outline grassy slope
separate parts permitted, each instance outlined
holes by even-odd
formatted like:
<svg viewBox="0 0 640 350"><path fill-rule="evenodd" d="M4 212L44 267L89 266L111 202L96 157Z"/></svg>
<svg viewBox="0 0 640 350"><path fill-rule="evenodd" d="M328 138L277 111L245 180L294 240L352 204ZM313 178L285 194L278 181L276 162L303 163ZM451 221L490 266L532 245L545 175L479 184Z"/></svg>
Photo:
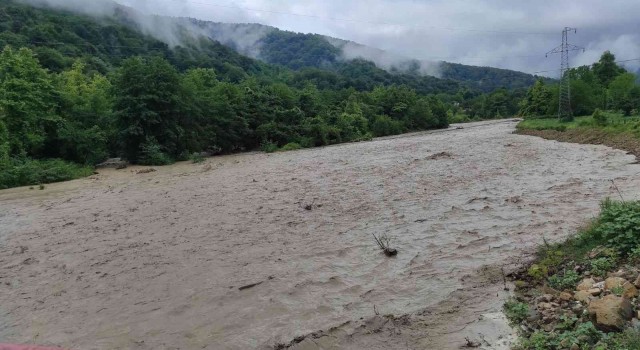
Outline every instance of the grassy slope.
<svg viewBox="0 0 640 350"><path fill-rule="evenodd" d="M566 142L570 142L586 144L600 144L627 151L639 157L640 157L640 117L623 117L622 115L613 113L605 113L606 119L606 123L598 123L590 116L578 117L572 122L561 122L556 119L526 119L517 125L517 132L520 134L531 135Z"/></svg>

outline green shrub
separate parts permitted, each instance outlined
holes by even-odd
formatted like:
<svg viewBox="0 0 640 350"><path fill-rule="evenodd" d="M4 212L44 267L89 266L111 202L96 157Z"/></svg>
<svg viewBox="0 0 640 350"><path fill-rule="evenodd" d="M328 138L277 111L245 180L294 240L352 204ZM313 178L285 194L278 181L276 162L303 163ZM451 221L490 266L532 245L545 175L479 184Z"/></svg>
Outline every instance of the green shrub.
<svg viewBox="0 0 640 350"><path fill-rule="evenodd" d="M591 273L597 276L606 276L606 274L616 266L616 259L612 257L603 257L592 260L590 263L591 267Z"/></svg>
<svg viewBox="0 0 640 350"><path fill-rule="evenodd" d="M538 253L539 257L539 261L531 266L528 270L528 274L533 278L539 281L543 280L551 273L555 273L563 261L564 257L564 252L556 247L558 246L546 246Z"/></svg>
<svg viewBox="0 0 640 350"><path fill-rule="evenodd" d="M567 126L565 125L559 125L554 128L555 131L563 132L567 130Z"/></svg>
<svg viewBox="0 0 640 350"><path fill-rule="evenodd" d="M271 141L263 141L261 144L261 150L266 153L272 153L277 151L278 149L278 145L275 143Z"/></svg>
<svg viewBox="0 0 640 350"><path fill-rule="evenodd" d="M541 281L548 276L548 269L546 266L538 264L534 264L529 267L529 268L527 272L529 276L533 278L538 281Z"/></svg>
<svg viewBox="0 0 640 350"><path fill-rule="evenodd" d="M376 116L371 126L371 130L376 137L395 135L402 133L404 127L402 122L395 120L388 116L384 115Z"/></svg>
<svg viewBox="0 0 640 350"><path fill-rule="evenodd" d="M581 280L581 276L573 270L569 270L561 274L556 274L548 278L549 285L553 288L560 290L570 289L572 290L577 284Z"/></svg>
<svg viewBox="0 0 640 350"><path fill-rule="evenodd" d="M617 250L623 256L627 256L640 245L640 202L626 202L614 201L607 199L601 205L601 213L594 226L587 234L591 236L590 238L603 241L608 246Z"/></svg>
<svg viewBox="0 0 640 350"><path fill-rule="evenodd" d="M193 153L189 156L189 160L193 163L195 164L204 162L205 161L205 157L200 153Z"/></svg>
<svg viewBox="0 0 640 350"><path fill-rule="evenodd" d="M629 259L634 262L640 262L640 246L631 250L631 251L628 256Z"/></svg>
<svg viewBox="0 0 640 350"><path fill-rule="evenodd" d="M173 161L167 154L162 151L162 147L157 143L152 141L150 141L141 145L140 159L139 159L138 163L144 165L167 165L173 163Z"/></svg>
<svg viewBox="0 0 640 350"><path fill-rule="evenodd" d="M516 349L529 350L554 350L567 349L574 344L578 345L580 349L591 349L593 345L606 338L605 334L597 330L590 321L585 323L579 323L574 330L566 330L562 332L553 332L535 331L530 337L522 339L520 344Z"/></svg>
<svg viewBox="0 0 640 350"><path fill-rule="evenodd" d="M597 126L605 126L608 124L608 120L607 115L600 110L601 109L597 109L593 112L592 116L593 120Z"/></svg>
<svg viewBox="0 0 640 350"><path fill-rule="evenodd" d="M280 147L280 151L290 151L302 149L302 147L300 144L293 142L285 145L281 148Z"/></svg>
<svg viewBox="0 0 640 350"><path fill-rule="evenodd" d="M58 159L38 160L24 158L22 159L10 159L0 165L0 189L4 189L14 187L66 181L91 175L93 172L93 168L63 161Z"/></svg>
<svg viewBox="0 0 640 350"><path fill-rule="evenodd" d="M604 341L604 346L595 348L602 350L619 350L640 349L640 330L631 328L630 328L621 333L613 334L608 338Z"/></svg>
<svg viewBox="0 0 640 350"><path fill-rule="evenodd" d="M514 299L509 299L503 306L503 311L505 315L512 325L516 325L522 322L528 317L529 313L529 306L525 303L519 302Z"/></svg>

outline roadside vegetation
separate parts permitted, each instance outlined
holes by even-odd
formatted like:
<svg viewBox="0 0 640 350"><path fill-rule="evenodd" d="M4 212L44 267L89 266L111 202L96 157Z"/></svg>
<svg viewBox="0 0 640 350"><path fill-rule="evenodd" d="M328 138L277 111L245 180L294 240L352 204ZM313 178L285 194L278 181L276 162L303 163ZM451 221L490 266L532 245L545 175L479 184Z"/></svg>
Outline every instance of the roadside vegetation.
<svg viewBox="0 0 640 350"><path fill-rule="evenodd" d="M640 284L640 202L607 199L601 203L601 213L576 235L563 243L555 244L545 243L538 252L536 261L525 269L513 275L516 287L516 296L504 304L504 311L514 327L519 331L520 338L516 349L524 350L585 349L610 350L640 349L640 330L638 289Z"/></svg>

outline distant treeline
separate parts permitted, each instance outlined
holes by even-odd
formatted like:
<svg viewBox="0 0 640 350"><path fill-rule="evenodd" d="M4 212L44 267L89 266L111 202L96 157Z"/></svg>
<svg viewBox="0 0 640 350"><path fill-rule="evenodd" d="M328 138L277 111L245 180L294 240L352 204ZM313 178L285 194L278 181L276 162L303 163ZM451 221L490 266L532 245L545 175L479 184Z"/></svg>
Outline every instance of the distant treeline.
<svg viewBox="0 0 640 350"><path fill-rule="evenodd" d="M627 116L638 113L640 109L640 86L637 81L638 77L634 74L628 72L617 64L613 54L608 51L601 56L600 60L591 66L583 66L569 70L571 90L571 104L574 115L591 115L596 109L618 111ZM525 98L520 104L519 114L523 116L552 116L557 115L559 102L559 88L558 84L548 85L542 81L538 81L529 90Z"/></svg>

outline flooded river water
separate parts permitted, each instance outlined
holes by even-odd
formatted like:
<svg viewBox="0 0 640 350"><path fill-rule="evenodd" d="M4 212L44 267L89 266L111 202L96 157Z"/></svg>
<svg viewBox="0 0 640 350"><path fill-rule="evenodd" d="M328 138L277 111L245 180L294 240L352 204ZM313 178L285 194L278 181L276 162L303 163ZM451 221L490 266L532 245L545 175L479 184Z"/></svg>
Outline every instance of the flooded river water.
<svg viewBox="0 0 640 350"><path fill-rule="evenodd" d="M480 332L466 321L499 310L502 282L494 275L498 268L512 269L544 239L561 240L598 212L598 203L607 196L618 196L611 179L630 200L640 194L640 165L633 165L634 157L608 147L561 143L512 134L515 122L468 124L462 130L416 134L352 144L274 154L254 153L212 158L201 164L182 163L145 174L134 173L137 168L104 171L87 179L46 186L45 190L23 188L0 191L0 341L63 346L74 349L239 349L268 348L323 329L326 339L317 334L298 344L297 348L339 348L402 349L457 348L462 332ZM387 259L378 249L371 234L388 236L399 255ZM396 316L392 323L375 314ZM380 322L376 332L361 331Z"/></svg>

